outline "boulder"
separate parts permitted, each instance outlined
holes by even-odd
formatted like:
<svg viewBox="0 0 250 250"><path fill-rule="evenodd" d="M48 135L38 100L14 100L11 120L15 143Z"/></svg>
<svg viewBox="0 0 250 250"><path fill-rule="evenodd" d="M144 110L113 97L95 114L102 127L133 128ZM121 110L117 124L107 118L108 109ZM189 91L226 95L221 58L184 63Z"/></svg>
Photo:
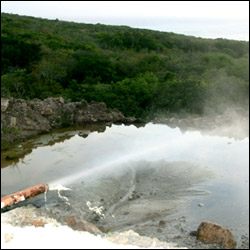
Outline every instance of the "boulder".
<svg viewBox="0 0 250 250"><path fill-rule="evenodd" d="M211 244L219 244L223 246L224 248L231 249L236 247L236 241L234 236L230 230L229 229L215 223L209 222L202 222L199 226L197 230L197 234L196 236L198 240L202 240L204 243Z"/></svg>

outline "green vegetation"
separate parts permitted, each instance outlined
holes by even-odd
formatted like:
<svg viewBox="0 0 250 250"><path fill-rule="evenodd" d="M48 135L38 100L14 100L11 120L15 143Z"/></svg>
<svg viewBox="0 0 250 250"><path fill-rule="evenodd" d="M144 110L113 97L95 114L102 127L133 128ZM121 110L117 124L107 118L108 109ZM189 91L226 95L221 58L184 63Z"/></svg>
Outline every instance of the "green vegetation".
<svg viewBox="0 0 250 250"><path fill-rule="evenodd" d="M12 145L9 141L2 139L1 140L1 151L4 150L5 150L9 149Z"/></svg>
<svg viewBox="0 0 250 250"><path fill-rule="evenodd" d="M32 150L25 149L27 150L21 149L11 149L13 150L9 150L8 153L5 154L5 160L12 160L20 158L23 158L27 153L31 151Z"/></svg>
<svg viewBox="0 0 250 250"><path fill-rule="evenodd" d="M78 101L82 99L89 101L104 101L108 107L118 109L128 116L145 117L151 117L158 114L184 113L201 115L205 112L222 112L227 106L248 106L249 100L249 42L223 39L203 39L171 33L132 28L124 26L95 25L37 18L1 13L1 96L29 99L36 98L43 99L52 96L61 96L71 101Z"/></svg>

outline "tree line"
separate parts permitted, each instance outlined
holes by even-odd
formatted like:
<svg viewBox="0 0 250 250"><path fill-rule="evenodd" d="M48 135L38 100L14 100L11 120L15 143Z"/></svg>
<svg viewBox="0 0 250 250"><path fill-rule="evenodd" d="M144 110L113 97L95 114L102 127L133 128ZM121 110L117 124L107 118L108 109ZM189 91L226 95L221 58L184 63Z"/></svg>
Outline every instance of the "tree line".
<svg viewBox="0 0 250 250"><path fill-rule="evenodd" d="M183 113L201 115L205 113L220 112L230 106L236 106L247 107L249 103L249 42L223 39L205 39L165 32L131 28L126 26L115 26L96 24L87 24L45 19L1 13L1 97L11 97L29 99L61 96L70 101L78 101L84 99L88 101L104 101L108 107L118 109L126 115L140 117L152 117L158 115L169 115L173 113Z"/></svg>

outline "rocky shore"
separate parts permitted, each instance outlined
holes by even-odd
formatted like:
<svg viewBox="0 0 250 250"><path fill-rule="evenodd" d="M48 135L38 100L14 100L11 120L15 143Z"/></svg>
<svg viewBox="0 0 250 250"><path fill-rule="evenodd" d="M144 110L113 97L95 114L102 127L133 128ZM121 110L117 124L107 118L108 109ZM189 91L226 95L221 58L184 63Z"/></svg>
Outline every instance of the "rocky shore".
<svg viewBox="0 0 250 250"><path fill-rule="evenodd" d="M61 97L56 98L48 98L44 100L34 99L29 101L21 99L9 98L11 99L1 98L1 149L7 148L11 144L20 142L37 135L47 133L55 129L66 127L79 126L88 124L103 123L111 124L112 123L122 123L129 124L138 122L145 123L143 120L132 117L126 117L118 110L107 108L105 103L92 102L88 103L83 100L79 102L67 102ZM223 114L210 116L181 118L174 117L162 118L156 118L151 121L155 123L165 124L171 127L179 127L182 131L193 130L198 130L211 135L221 135L230 136L239 139L243 138L249 134L249 111L242 108L228 108Z"/></svg>
<svg viewBox="0 0 250 250"><path fill-rule="evenodd" d="M48 98L44 100L35 99L28 101L21 99L9 98L11 99L1 98L1 143L2 149L13 143L17 143L39 134L47 133L51 130L64 127L75 126L97 123L133 123L139 121L133 117L125 117L120 111L107 108L105 103L100 103L94 102L88 103L83 100L79 102L67 102L61 97L56 98Z"/></svg>

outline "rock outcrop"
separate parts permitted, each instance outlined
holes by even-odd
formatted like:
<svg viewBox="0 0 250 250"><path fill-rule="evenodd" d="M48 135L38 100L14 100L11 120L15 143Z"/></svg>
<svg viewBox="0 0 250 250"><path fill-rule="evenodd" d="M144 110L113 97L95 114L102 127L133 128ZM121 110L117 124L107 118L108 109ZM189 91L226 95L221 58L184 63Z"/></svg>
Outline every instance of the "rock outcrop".
<svg viewBox="0 0 250 250"><path fill-rule="evenodd" d="M137 119L133 117L126 118L120 111L107 108L105 103L100 103L94 102L88 103L84 100L77 102L67 102L61 97L56 98L48 98L44 100L35 99L28 101L21 99L9 98L11 99L1 98L1 130L2 142L11 143L19 142L36 135L49 132L54 129L71 126L79 126L94 123L119 123L117 122L126 123L132 123L137 121Z"/></svg>
<svg viewBox="0 0 250 250"><path fill-rule="evenodd" d="M219 244L228 249L232 249L236 247L236 241L234 236L230 230L220 225L210 222L202 222L199 226L197 230L197 236L196 234L197 239L209 244Z"/></svg>

